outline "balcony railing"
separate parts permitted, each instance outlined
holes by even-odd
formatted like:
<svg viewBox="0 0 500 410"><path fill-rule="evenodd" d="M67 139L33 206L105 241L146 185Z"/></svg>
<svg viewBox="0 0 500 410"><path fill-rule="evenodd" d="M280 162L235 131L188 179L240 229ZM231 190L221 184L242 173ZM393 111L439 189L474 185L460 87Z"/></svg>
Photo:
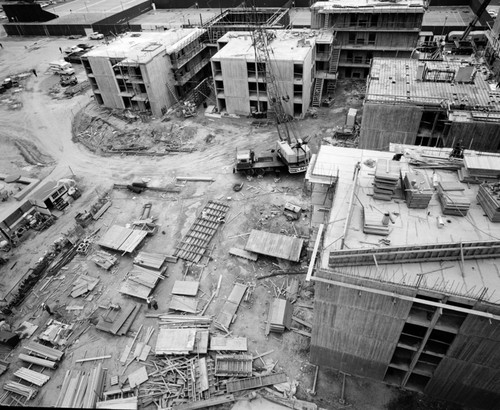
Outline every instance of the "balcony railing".
<svg viewBox="0 0 500 410"><path fill-rule="evenodd" d="M176 82L177 85L182 86L210 62L210 58L208 57L203 59L199 62L199 63L190 68L184 75L180 76L176 74L175 76Z"/></svg>
<svg viewBox="0 0 500 410"><path fill-rule="evenodd" d="M343 58L339 59L339 65L368 66L371 64L371 59L367 58L359 57L353 57L351 58Z"/></svg>
<svg viewBox="0 0 500 410"><path fill-rule="evenodd" d="M181 67L197 54L207 47L207 45L203 43L200 43L193 49L187 53L179 56L180 57L175 58L173 54L171 57L172 65L174 69L177 69Z"/></svg>
<svg viewBox="0 0 500 410"><path fill-rule="evenodd" d="M359 30L381 31L394 30L408 30L412 31L414 30L419 31L421 30L420 26L416 23L412 22L379 22L379 24L373 25L369 22L359 22L355 24L348 23L342 22L334 23L332 27L338 30L343 30L345 29L354 31Z"/></svg>

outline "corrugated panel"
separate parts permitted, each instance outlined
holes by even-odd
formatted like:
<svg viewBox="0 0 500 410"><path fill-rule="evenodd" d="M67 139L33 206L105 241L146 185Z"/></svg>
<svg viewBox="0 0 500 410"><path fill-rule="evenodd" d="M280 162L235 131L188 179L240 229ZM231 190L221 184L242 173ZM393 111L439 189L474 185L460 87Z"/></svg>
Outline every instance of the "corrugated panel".
<svg viewBox="0 0 500 410"><path fill-rule="evenodd" d="M303 246L303 240L301 239L273 233L256 230L252 230L249 238L245 247L245 250L256 253L276 257L282 259L298 262L300 258L300 254Z"/></svg>

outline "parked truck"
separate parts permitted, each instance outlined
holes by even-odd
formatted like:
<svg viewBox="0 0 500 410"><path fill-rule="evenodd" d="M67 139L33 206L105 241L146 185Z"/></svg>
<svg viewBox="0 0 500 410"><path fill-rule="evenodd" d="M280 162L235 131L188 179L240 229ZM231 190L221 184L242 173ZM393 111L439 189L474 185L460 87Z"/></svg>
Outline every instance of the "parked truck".
<svg viewBox="0 0 500 410"><path fill-rule="evenodd" d="M263 176L267 172L273 172L278 173L287 169L287 165L279 158L277 151L273 149L268 152L270 153L256 153L250 149L248 150L244 150L236 151L236 160L235 165L233 168L233 173L242 173L250 176L255 175Z"/></svg>

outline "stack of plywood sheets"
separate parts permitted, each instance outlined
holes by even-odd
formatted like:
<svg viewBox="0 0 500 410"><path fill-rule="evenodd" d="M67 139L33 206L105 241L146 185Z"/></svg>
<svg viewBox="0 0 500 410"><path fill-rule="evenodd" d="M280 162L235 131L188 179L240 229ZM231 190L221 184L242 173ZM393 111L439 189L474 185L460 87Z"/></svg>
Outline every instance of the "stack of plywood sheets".
<svg viewBox="0 0 500 410"><path fill-rule="evenodd" d="M88 292L93 290L100 280L99 278L95 278L87 275L82 275L77 278L73 284L73 288L71 294L72 298L76 298L85 294Z"/></svg>
<svg viewBox="0 0 500 410"><path fill-rule="evenodd" d="M500 176L500 157L496 156L491 156L486 155L482 156L464 156L464 167L468 172L470 177L480 179L498 179Z"/></svg>
<svg viewBox="0 0 500 410"><path fill-rule="evenodd" d="M283 299L275 298L270 306L267 325L266 330L266 336L269 332L282 333L287 329L291 327L292 318L293 314L293 309L291 303L287 300Z"/></svg>
<svg viewBox="0 0 500 410"><path fill-rule="evenodd" d="M180 311L194 314L198 312L197 311L198 300L194 297L174 295L171 299L169 306L169 310Z"/></svg>
<svg viewBox="0 0 500 410"><path fill-rule="evenodd" d="M117 258L107 252L101 251L96 251L91 257L90 259L97 265L101 267L106 270L108 270L117 263Z"/></svg>
<svg viewBox="0 0 500 410"><path fill-rule="evenodd" d="M379 211L375 210L370 210L365 207L364 206L362 210L363 214L363 232L367 234L371 234L385 236L389 235L389 226L383 223L383 215Z"/></svg>
<svg viewBox="0 0 500 410"><path fill-rule="evenodd" d="M462 195L452 194L444 191L438 187L438 196L440 200L443 215L466 216L470 207L470 200Z"/></svg>
<svg viewBox="0 0 500 410"><path fill-rule="evenodd" d="M215 322L215 326L221 328L225 331L227 331L234 319L237 310L247 290L247 286L242 284L236 283L234 286L232 291L216 318Z"/></svg>
<svg viewBox="0 0 500 410"><path fill-rule="evenodd" d="M199 282L197 281L184 281L176 280L175 282L171 293L174 294L178 295L191 296L196 296L198 292L199 286Z"/></svg>
<svg viewBox="0 0 500 410"><path fill-rule="evenodd" d="M210 339L210 344L209 351L239 351L243 352L248 350L247 337L231 337L233 338L228 337L212 336Z"/></svg>
<svg viewBox="0 0 500 410"><path fill-rule="evenodd" d="M157 355L176 355L199 354L206 354L208 350L209 331L204 329L186 328L171 329L167 328L160 328L156 344L155 353Z"/></svg>
<svg viewBox="0 0 500 410"><path fill-rule="evenodd" d="M137 410L138 406L138 399L136 395L131 397L123 398L107 400L100 402L96 402L96 409L106 409L129 410Z"/></svg>
<svg viewBox="0 0 500 410"><path fill-rule="evenodd" d="M398 183L400 177L401 163L397 161L393 161L384 159L379 159L376 166L374 182L374 193L373 198L376 199L390 201L395 193Z"/></svg>
<svg viewBox="0 0 500 410"><path fill-rule="evenodd" d="M137 304L135 305L129 306L119 313L114 320L111 321L106 318L101 317L98 322L96 326L97 329L116 335L125 335L128 331L135 319L142 305Z"/></svg>
<svg viewBox="0 0 500 410"><path fill-rule="evenodd" d="M303 244L303 239L257 230L252 230L246 245L245 250L250 252L270 256L295 262L299 262Z"/></svg>
<svg viewBox="0 0 500 410"><path fill-rule="evenodd" d="M30 354L40 357L44 359L56 362L61 360L64 354L62 351L48 347L44 345L31 341L26 345L22 347L27 350L28 350Z"/></svg>
<svg viewBox="0 0 500 410"><path fill-rule="evenodd" d="M401 171L402 182L406 201L408 208L425 209L427 208L431 199L432 199L433 191L425 174L420 172L417 170L410 169L407 171Z"/></svg>
<svg viewBox="0 0 500 410"><path fill-rule="evenodd" d="M110 228L99 241L98 244L103 247L119 251L125 253L131 253L139 246L147 235L147 232L113 225Z"/></svg>
<svg viewBox="0 0 500 410"><path fill-rule="evenodd" d="M488 217L492 222L500 222L500 184L496 183L497 184L482 184L479 188L478 192L477 199L479 203Z"/></svg>
<svg viewBox="0 0 500 410"><path fill-rule="evenodd" d="M137 266L134 266L132 270L130 271L126 280L120 288L119 292L125 294L145 300L151 293L156 286L159 280L164 279L164 276L155 271Z"/></svg>
<svg viewBox="0 0 500 410"><path fill-rule="evenodd" d="M161 271L166 259L166 255L158 253L140 252L134 259L134 264L140 266L150 269L154 269L160 271Z"/></svg>

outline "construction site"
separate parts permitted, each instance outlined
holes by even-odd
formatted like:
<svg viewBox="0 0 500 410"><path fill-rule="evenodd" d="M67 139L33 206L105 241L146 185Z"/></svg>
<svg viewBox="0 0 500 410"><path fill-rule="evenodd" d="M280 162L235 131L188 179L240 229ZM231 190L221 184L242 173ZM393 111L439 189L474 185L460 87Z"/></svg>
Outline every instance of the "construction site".
<svg viewBox="0 0 500 410"><path fill-rule="evenodd" d="M0 274L0 406L167 410L218 409L492 410L500 403L500 212L500 23L496 1L350 0L213 5L201 2L189 8L166 1L4 1L0 35Z"/></svg>

